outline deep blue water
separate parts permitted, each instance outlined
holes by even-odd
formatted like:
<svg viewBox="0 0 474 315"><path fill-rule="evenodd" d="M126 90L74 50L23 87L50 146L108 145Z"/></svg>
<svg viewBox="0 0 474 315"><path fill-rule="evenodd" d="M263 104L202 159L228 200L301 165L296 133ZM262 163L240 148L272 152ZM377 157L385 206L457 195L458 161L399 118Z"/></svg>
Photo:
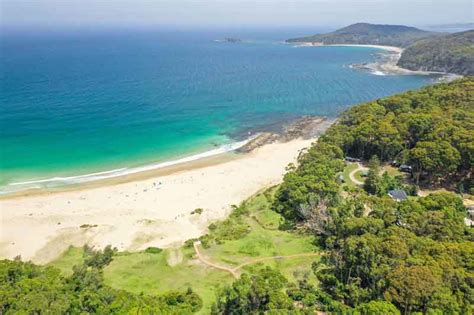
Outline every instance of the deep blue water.
<svg viewBox="0 0 474 315"><path fill-rule="evenodd" d="M59 175L75 175L151 163L208 150L222 144L229 143L251 130L260 129L307 114L334 116L351 105L425 85L431 82L431 78L420 76L377 76L370 73L349 68L348 64L371 61L378 49L353 47L296 47L279 42L292 34L268 31L263 33L248 31L242 33L147 31L79 34L3 34L2 39L0 114L0 185L31 179L46 178ZM246 42L233 44L213 41L226 36L241 36Z"/></svg>

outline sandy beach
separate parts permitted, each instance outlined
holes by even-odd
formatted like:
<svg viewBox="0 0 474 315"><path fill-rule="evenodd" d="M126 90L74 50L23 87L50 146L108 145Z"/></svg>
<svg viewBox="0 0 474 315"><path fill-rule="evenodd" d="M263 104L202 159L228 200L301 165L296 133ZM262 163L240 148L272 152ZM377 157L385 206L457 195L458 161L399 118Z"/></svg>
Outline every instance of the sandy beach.
<svg viewBox="0 0 474 315"><path fill-rule="evenodd" d="M353 68L367 70L376 75L439 75L442 77L438 80L448 82L459 78L463 76L453 74L440 72L426 71L416 71L403 68L397 65L398 61L403 53L403 48L393 46L375 45L347 44L332 44L328 45L318 44L316 45L310 42L298 43L298 46L309 47L322 47L326 46L347 47L364 47L380 49L386 51L377 62L357 64L350 65Z"/></svg>
<svg viewBox="0 0 474 315"><path fill-rule="evenodd" d="M441 72L429 71L418 71L406 69L402 67L398 66L398 62L404 50L403 48L391 46L375 45L330 45L333 46L343 46L366 47L381 49L386 51L387 53L382 56L379 61L371 63L367 63L358 65L352 65L352 67L357 68L366 69L370 71L376 75L437 75L441 76L438 81L448 82L457 79L461 78L462 76L454 74Z"/></svg>
<svg viewBox="0 0 474 315"><path fill-rule="evenodd" d="M322 44L314 44L310 42L303 42L298 44L298 46L309 47L322 47L326 46L333 47L362 47L382 49L388 53L383 55L382 61L380 62L357 64L351 65L351 67L360 69L364 69L370 71L376 75L399 74L404 74L408 75L413 74L430 74L426 72L417 71L413 71L399 67L397 63L401 56L403 49L399 47L378 45L371 45L349 44L330 44L326 45Z"/></svg>
<svg viewBox="0 0 474 315"><path fill-rule="evenodd" d="M134 251L144 249L150 246L168 247L202 235L211 221L222 219L229 213L232 205L237 204L263 188L280 183L288 163L295 162L300 151L310 145L315 139L300 139L266 144L253 150L249 153L231 154L226 157L200 161L193 164L185 164L168 173L164 170L158 175L135 178L128 182L110 181L97 185L78 189L10 197L0 198L1 221L0 257L11 258L19 255L26 260L31 260L37 263L45 263L57 257L70 245L81 246L86 243L101 247L111 244L121 250ZM197 208L203 208L202 214L190 214Z"/></svg>

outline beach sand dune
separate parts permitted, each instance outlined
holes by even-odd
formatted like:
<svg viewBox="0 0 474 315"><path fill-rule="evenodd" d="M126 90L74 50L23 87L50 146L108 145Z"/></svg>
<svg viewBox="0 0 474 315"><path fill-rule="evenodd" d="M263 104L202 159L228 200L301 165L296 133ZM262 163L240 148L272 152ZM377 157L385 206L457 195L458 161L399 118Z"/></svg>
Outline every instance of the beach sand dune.
<svg viewBox="0 0 474 315"><path fill-rule="evenodd" d="M1 219L0 257L12 258L20 254L24 260L31 260L37 263L45 263L55 258L71 245L80 246L86 243L94 246L103 247L110 244L121 250L141 250L150 246L169 247L204 234L210 222L224 218L228 215L233 204L237 204L263 188L279 183L289 162L295 162L300 151L310 145L315 139L297 139L282 143L278 142L265 145L245 154L238 155L218 163L201 161L199 166L182 167L174 173L139 178L125 183L105 183L101 186L83 188L74 190L35 194L0 199ZM202 214L190 214L197 208L203 208Z"/></svg>

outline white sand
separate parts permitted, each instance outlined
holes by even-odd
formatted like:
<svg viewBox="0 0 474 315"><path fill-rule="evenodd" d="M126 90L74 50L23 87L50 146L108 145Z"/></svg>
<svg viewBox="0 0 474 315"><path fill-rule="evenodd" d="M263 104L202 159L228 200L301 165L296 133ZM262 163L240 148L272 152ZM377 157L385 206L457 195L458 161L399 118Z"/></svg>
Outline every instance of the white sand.
<svg viewBox="0 0 474 315"><path fill-rule="evenodd" d="M365 47L381 49L393 53L389 56L386 56L383 63L373 63L365 65L370 69L372 69L372 73L376 75L385 75L389 74L402 75L429 75L434 74L434 72L422 71L416 71L403 68L397 65L403 51L403 48L391 46L377 45L367 45L345 44L329 46L337 46L360 47Z"/></svg>
<svg viewBox="0 0 474 315"><path fill-rule="evenodd" d="M295 161L300 150L309 146L313 140L295 140L285 143L274 143L259 148L252 152L222 163L184 170L163 176L117 184L75 190L0 199L1 216L0 225L0 257L12 258L20 254L23 259L30 259L37 263L45 263L57 257L70 245L80 246L86 243L101 247L111 244L122 250L139 250L151 246L165 247L174 245L202 235L211 221L225 218L233 204L237 204L263 188L276 184L281 181L287 164ZM204 208L202 215L190 214L195 208ZM85 223L92 226L81 228Z"/></svg>
<svg viewBox="0 0 474 315"><path fill-rule="evenodd" d="M375 45L369 45L351 44L335 44L333 45L324 45L327 46L338 46L357 47L363 47L376 48L385 50L401 54L403 52L403 48L393 46Z"/></svg>

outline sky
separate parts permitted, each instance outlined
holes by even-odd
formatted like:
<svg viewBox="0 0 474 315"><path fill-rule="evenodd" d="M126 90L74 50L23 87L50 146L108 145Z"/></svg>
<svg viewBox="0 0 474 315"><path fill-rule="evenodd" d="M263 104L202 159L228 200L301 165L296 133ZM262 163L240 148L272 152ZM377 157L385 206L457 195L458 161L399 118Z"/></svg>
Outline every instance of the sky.
<svg viewBox="0 0 474 315"><path fill-rule="evenodd" d="M252 0L84 0L0 0L1 17L0 22L3 29L93 28L136 27L150 28L163 26L189 28L199 27L206 28L229 27L288 27L311 26L343 26L351 23L362 22L411 25L416 26L474 22L473 0Z"/></svg>

